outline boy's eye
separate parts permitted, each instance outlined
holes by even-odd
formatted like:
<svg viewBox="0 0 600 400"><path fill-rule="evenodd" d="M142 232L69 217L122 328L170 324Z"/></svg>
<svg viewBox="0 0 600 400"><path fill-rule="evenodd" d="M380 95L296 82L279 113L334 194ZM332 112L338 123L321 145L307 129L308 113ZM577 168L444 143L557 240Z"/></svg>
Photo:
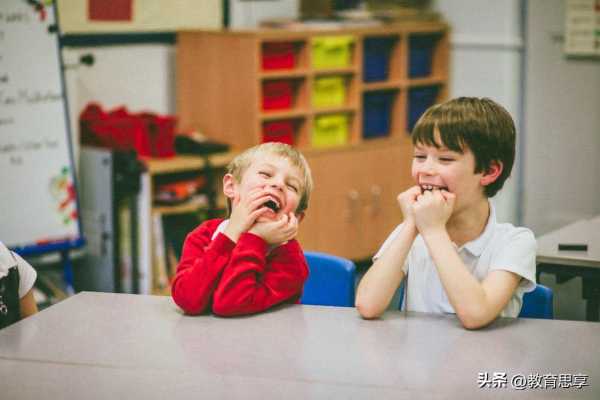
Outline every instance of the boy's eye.
<svg viewBox="0 0 600 400"><path fill-rule="evenodd" d="M414 158L422 160L426 159L426 156L425 155L421 155L418 154L414 155Z"/></svg>
<svg viewBox="0 0 600 400"><path fill-rule="evenodd" d="M454 158L448 157L440 157L440 160L444 162L450 162L454 161Z"/></svg>
<svg viewBox="0 0 600 400"><path fill-rule="evenodd" d="M259 175L260 175L267 178L271 177L271 174L265 171L259 171Z"/></svg>
<svg viewBox="0 0 600 400"><path fill-rule="evenodd" d="M288 188L297 193L298 192L298 188L295 186L291 184L286 185L288 186Z"/></svg>

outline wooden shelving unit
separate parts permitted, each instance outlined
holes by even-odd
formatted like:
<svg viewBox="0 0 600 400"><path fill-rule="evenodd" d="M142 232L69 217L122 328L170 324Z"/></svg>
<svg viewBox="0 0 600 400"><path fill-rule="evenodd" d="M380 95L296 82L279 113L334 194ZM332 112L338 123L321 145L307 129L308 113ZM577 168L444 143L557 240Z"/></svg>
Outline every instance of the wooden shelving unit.
<svg viewBox="0 0 600 400"><path fill-rule="evenodd" d="M395 199L397 194L411 184L410 167L412 152L409 134L409 122L415 120L415 112L420 111L414 99L421 89L434 87L432 104L446 99L448 93L449 27L442 21L419 21L395 25L361 29L289 31L280 30L226 31L218 32L184 31L177 34L177 110L181 130L198 129L213 139L226 142L240 150L262 142L265 124L275 121L291 120L294 124L293 142L306 156L311 166L315 183L315 189L308 213L302 225L300 238L305 249L325 251L355 259L370 257L401 218ZM316 42L324 37L351 37L349 63L344 66L320 69L314 67L313 50ZM313 142L315 123L322 115L346 115L348 132L345 144L324 148L316 148ZM385 134L370 138L364 131L366 113L365 96L382 93L389 97L389 127ZM318 78L342 76L346 94L343 105L319 108L313 105L313 86ZM364 81L364 59L373 40L383 40L390 44L386 79L372 82ZM264 82L287 79L293 83L293 105L286 110L262 110ZM262 69L264 50L273 44L292 44L295 62L291 68L272 70ZM415 75L410 73L420 52L410 45L423 37L431 42L431 60L428 73Z"/></svg>
<svg viewBox="0 0 600 400"><path fill-rule="evenodd" d="M215 189L218 196L221 191L221 171L234 157L236 153L219 153L207 157L180 155L169 158L143 158L139 160L144 164L148 177L147 181L149 184L143 193L150 198L140 199L150 207L145 207L146 215L140 215L141 220L147 221L149 231L144 232L148 245L145 249L148 253L143 258L149 260L149 269L151 276L151 294L170 295L170 288L159 283L160 279L165 280L171 272L166 267L165 262L166 252L163 248L162 260L158 259L158 255L156 251L158 244L155 237L156 231L152 221L156 217L195 213L208 207L208 201L201 201L193 198L187 202L171 205L159 205L154 203L153 197L155 182L158 177L185 172L197 173L198 175L206 173L207 159L212 169L216 170L219 175L214 181ZM225 199L220 195L216 201L219 208L226 207Z"/></svg>

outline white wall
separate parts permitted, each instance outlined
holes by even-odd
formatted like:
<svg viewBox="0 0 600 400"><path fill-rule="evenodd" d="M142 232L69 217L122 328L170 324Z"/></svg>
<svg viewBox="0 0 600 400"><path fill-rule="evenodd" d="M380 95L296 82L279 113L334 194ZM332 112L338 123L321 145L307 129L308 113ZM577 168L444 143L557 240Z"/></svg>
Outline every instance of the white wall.
<svg viewBox="0 0 600 400"><path fill-rule="evenodd" d="M171 114L175 112L175 66L174 47L170 45L154 44L150 45L132 45L80 48L66 48L62 51L65 65L77 65L82 55L89 54L94 55L94 64L90 66L67 67L65 73L74 155L74 159L78 161L79 147L79 132L78 125L79 115L85 106L92 101L100 104L106 109L125 105L131 112L149 111L161 114Z"/></svg>
<svg viewBox="0 0 600 400"><path fill-rule="evenodd" d="M433 8L442 13L451 26L450 97L467 96L488 97L503 105L511 113L517 127L517 135L523 134L519 128L521 121L521 67L523 52L523 43L521 21L521 12L522 6L520 0L436 0L432 2ZM518 189L520 165L516 162L511 176L501 191L493 198L499 220L507 222L518 223ZM521 148L517 143L517 153Z"/></svg>
<svg viewBox="0 0 600 400"><path fill-rule="evenodd" d="M576 220L600 213L600 60L568 59L563 53L563 39L565 19L563 0L529 0L527 13L526 78L525 93L526 133L523 188L524 222L539 235Z"/></svg>
<svg viewBox="0 0 600 400"><path fill-rule="evenodd" d="M524 144L523 207L524 223L539 235L579 219L600 214L600 60L568 59L563 55L563 41L565 17L563 0L528 0L527 11L525 82L525 124L526 140ZM585 320L585 301L581 299L582 287L581 277L559 285L552 275L542 274L541 283L552 288L555 296L555 319Z"/></svg>

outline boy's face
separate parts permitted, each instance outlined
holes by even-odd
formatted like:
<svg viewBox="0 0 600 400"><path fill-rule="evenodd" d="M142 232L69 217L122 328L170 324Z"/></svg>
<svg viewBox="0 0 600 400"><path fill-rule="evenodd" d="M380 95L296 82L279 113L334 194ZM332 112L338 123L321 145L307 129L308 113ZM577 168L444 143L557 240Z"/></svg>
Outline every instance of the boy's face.
<svg viewBox="0 0 600 400"><path fill-rule="evenodd" d="M241 182L237 182L232 176L230 180L231 185L224 184L225 195L231 199L233 204L235 204L234 198L244 199L250 191L256 188L260 188L268 195L270 200L264 204L271 209L257 220L260 221L274 220L284 214L288 214L296 211L302 195L302 175L299 169L290 164L286 158L272 155L259 155L253 161L243 174L241 178Z"/></svg>
<svg viewBox="0 0 600 400"><path fill-rule="evenodd" d="M486 181L483 173L475 173L475 157L468 147L464 148L463 153L452 151L442 144L438 130L435 131L435 142L441 145L439 148L421 143L417 143L414 148L414 156L412 164L412 177L422 190L443 189L456 195L455 211L463 205L467 205L484 198L483 185Z"/></svg>

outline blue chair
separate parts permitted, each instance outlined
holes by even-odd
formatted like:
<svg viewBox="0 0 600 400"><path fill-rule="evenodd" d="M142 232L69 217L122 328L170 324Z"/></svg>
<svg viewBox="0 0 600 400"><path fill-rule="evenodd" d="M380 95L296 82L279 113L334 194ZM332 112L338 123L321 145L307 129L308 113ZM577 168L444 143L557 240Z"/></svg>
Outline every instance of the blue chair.
<svg viewBox="0 0 600 400"><path fill-rule="evenodd" d="M534 291L524 294L522 308L518 317L545 319L553 319L553 293L551 289L545 286L538 284Z"/></svg>
<svg viewBox="0 0 600 400"><path fill-rule="evenodd" d="M355 286L356 268L354 263L347 259L323 253L306 251L304 254L307 261L310 273L308 278L304 286L303 294L300 300L300 304L313 305L340 306L353 307L355 300Z"/></svg>
<svg viewBox="0 0 600 400"><path fill-rule="evenodd" d="M402 308L404 297L404 293L406 281L406 276L405 278L402 282L399 289L399 299L398 310L402 310Z"/></svg>

